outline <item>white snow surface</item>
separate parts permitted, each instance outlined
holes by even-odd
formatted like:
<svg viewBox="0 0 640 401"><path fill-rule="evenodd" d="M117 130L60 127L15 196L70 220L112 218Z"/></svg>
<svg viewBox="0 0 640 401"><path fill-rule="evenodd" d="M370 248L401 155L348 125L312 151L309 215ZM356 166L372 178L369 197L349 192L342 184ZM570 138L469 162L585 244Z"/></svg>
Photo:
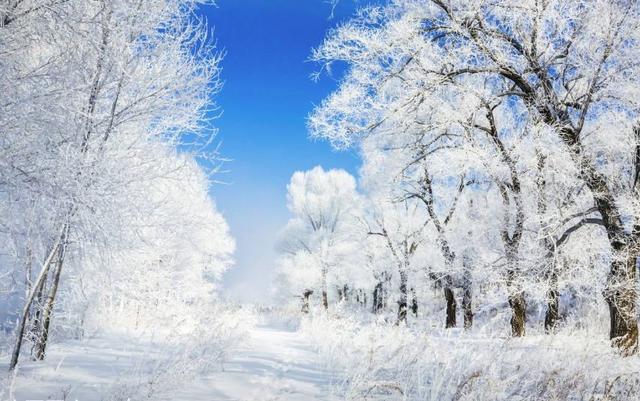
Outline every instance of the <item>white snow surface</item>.
<svg viewBox="0 0 640 401"><path fill-rule="evenodd" d="M253 327L241 345L230 353L230 358L216 371L189 378L184 382L168 379L160 375L148 374L148 364L154 364L161 349L157 344L132 343L117 337L64 342L52 346L45 362L22 361L11 389L7 377L0 379L0 400L11 399L16 401L35 400L74 400L81 401L124 400L136 401L136 396L143 394L129 391L137 386L143 386L150 378L165 382L163 387L153 392L152 400L212 401L309 401L330 399L332 381L336 379L330 368L324 365L309 341L299 332L283 323L270 322ZM0 369L6 372L7 358L0 359Z"/></svg>
<svg viewBox="0 0 640 401"><path fill-rule="evenodd" d="M338 378L330 367L324 366L319 355L314 351L308 339L300 332L281 323L270 322L253 328L248 339L240 349L233 353L231 359L224 364L223 372L200 378L177 396L176 399L184 400L221 401L311 401L331 399L331 383Z"/></svg>

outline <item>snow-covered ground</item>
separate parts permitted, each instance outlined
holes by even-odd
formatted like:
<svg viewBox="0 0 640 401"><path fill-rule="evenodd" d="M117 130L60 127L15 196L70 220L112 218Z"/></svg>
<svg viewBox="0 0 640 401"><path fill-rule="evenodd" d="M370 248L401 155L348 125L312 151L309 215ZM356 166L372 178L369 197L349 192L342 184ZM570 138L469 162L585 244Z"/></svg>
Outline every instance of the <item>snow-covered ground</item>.
<svg viewBox="0 0 640 401"><path fill-rule="evenodd" d="M157 358L155 345L138 341L134 342L124 337L111 336L106 338L99 338L82 341L68 341L52 344L48 351L46 360L42 362L31 361L26 358L20 363L14 377L6 378L4 382L0 382L0 394L2 400L41 400L57 399L98 400L109 398L118 391L118 387L132 387L139 381L135 377L143 377L144 366L150 368L147 364ZM0 364L1 372L7 372L8 360L5 356Z"/></svg>
<svg viewBox="0 0 640 401"><path fill-rule="evenodd" d="M216 371L195 376L184 375L180 377L176 373L163 370L163 359L158 344L137 342L133 343L125 338L93 339L81 342L67 342L52 346L46 361L42 362L23 361L11 388L8 381L0 382L0 400L76 400L80 401L127 400L135 401L138 396L154 400L164 399L198 401L273 401L277 400L308 401L329 399L331 383L335 378L329 369L323 368L319 355L314 352L308 340L300 333L284 324L271 322L251 328L246 339ZM4 357L0 363L0 370L6 371L7 361Z"/></svg>
<svg viewBox="0 0 640 401"><path fill-rule="evenodd" d="M329 368L323 365L318 354L312 350L310 343L301 333L290 328L283 324L271 323L256 326L245 343L224 366L224 372L218 373L198 379L193 385L178 394L177 400L238 401L313 401L330 399L331 384L336 378Z"/></svg>
<svg viewBox="0 0 640 401"><path fill-rule="evenodd" d="M134 336L105 336L79 341L53 342L45 362L23 360L12 384L4 373L0 378L0 401L52 400L83 401L277 401L366 400L373 401L524 400L528 401L591 400L637 400L640 393L640 360L637 356L626 358L618 356L606 340L580 332L550 336L535 334L522 339L486 338L478 333L391 325L381 322L366 322L336 315L307 318L296 324L287 323L298 319L263 310L258 313L250 326L244 328L241 342L228 346L217 345L203 348L190 341L185 345L167 342L167 338L143 340ZM5 354L0 360L0 371L6 372L7 359ZM224 355L213 353L217 349L225 349Z"/></svg>

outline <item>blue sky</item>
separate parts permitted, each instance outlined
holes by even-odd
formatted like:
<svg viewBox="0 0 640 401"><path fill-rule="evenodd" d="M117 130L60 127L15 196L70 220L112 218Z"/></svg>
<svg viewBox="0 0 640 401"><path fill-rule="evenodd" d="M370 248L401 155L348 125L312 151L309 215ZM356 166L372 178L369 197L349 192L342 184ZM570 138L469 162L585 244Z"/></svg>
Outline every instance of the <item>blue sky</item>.
<svg viewBox="0 0 640 401"><path fill-rule="evenodd" d="M312 48L321 43L327 30L352 14L355 6L353 0L343 0L336 10L334 18L330 18L331 8L324 0L219 0L217 7L210 6L202 9L214 31L219 48L226 51L222 74L225 85L216 99L223 111L222 117L216 122L222 155L234 160L224 166L229 171L216 177L229 184L216 184L211 191L219 208L226 218L237 241L236 266L225 276L225 293L230 297L243 300L260 300L269 293L276 254L274 244L277 233L284 225L289 217L286 205L286 186L292 173L321 165L326 168L343 168L355 175L359 164L356 152L333 152L328 143L310 140L305 126L307 114L338 85L331 77L323 76L319 82L313 82L309 76L318 69L318 65L307 61Z"/></svg>

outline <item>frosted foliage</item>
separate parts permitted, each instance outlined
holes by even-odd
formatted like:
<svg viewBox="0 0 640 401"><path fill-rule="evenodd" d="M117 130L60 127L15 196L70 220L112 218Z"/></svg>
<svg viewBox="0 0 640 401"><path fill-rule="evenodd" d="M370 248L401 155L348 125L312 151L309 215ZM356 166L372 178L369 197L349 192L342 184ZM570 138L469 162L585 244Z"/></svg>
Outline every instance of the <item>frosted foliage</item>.
<svg viewBox="0 0 640 401"><path fill-rule="evenodd" d="M354 201L356 184L354 178L343 170L335 170L325 171L320 167L316 167L308 172L297 172L292 175L290 183L287 188L288 192L287 198L289 210L294 214L308 220L314 229L338 230L340 222L340 218L349 213Z"/></svg>
<svg viewBox="0 0 640 401"><path fill-rule="evenodd" d="M342 170L323 170L320 166L308 171L294 173L288 186L288 206L293 216L281 233L278 247L282 254L279 265L280 280L285 281L281 287L284 293L301 297L306 290L313 291L317 297L335 287L345 285L347 278L357 280L358 270L353 268L360 262L361 254L357 251L362 235L358 218L360 211L360 201L354 177Z"/></svg>
<svg viewBox="0 0 640 401"><path fill-rule="evenodd" d="M6 1L0 3L0 105L0 241L0 327L3 334L0 354L14 373L23 361L45 359L50 348L67 341L114 335L141 340L156 332L156 340L187 350L186 344L198 335L214 361L219 361L230 336L236 335L234 318L227 314L216 292L223 274L233 263L234 241L210 194L212 176L220 162L213 143L216 131L211 121L218 115L214 97L221 87L219 78L221 57L209 35L210 29L194 12L207 1L176 0ZM162 369L179 371L178 363L189 364L188 350L173 367L168 359ZM212 330L202 336L207 323ZM226 323L211 315L225 316Z"/></svg>
<svg viewBox="0 0 640 401"><path fill-rule="evenodd" d="M356 249L363 261L358 269L370 279L346 283L353 291L329 307L329 315L311 314L304 322L307 333L329 359L348 373L339 393L346 399L460 400L465 399L635 399L638 395L638 273L640 246L640 4L636 0L502 1L391 0L362 8L350 20L329 31L325 39L311 54L321 74L339 72L337 88L314 109L307 122L312 137L327 140L335 149L356 148L363 159L357 180L364 207L359 217L363 245ZM370 295L364 303L359 289Z"/></svg>
<svg viewBox="0 0 640 401"><path fill-rule="evenodd" d="M640 172L639 43L640 8L636 1L538 1L510 2L415 0L393 0L383 5L362 8L351 20L330 31L324 42L311 53L323 71L330 71L335 62L347 67L337 89L318 106L307 121L313 137L326 139L339 148L357 146L364 160L360 179L373 207L384 210L394 203L419 204L425 212L421 243L432 244L416 248L415 263L429 278L442 277L458 290L470 284L488 304L508 301L513 310L512 334L524 335L525 297L537 302L558 302L558 294L565 290L583 300L603 293L611 313L611 339L627 352L637 349L637 259L640 236L639 181ZM410 232L416 224L412 219L406 226Z"/></svg>
<svg viewBox="0 0 640 401"><path fill-rule="evenodd" d="M164 321L167 329L174 330L170 322L177 324L187 318L188 325L180 323L180 330L188 330L190 325L197 324L207 310L215 305L217 282L232 263L231 256L234 250L234 242L229 233L227 224L217 211L207 192L207 182L195 164L176 159L177 168L172 175L144 183L147 205L155 212L133 226L129 244L143 244L133 247L124 244L107 255L87 255L92 262L92 270L86 273L83 291L95 294L97 298L89 297L87 308L96 308L102 312L90 316L110 315L110 328L131 329L145 326L152 327L160 320ZM99 327L105 323L91 321L92 325ZM102 296L106 285L110 285L111 289Z"/></svg>

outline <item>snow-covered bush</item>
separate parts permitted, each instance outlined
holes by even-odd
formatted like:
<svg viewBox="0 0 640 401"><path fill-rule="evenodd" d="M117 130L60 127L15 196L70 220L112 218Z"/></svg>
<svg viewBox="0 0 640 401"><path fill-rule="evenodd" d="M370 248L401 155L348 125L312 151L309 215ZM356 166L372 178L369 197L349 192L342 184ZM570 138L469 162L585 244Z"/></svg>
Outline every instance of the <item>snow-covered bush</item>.
<svg viewBox="0 0 640 401"><path fill-rule="evenodd" d="M437 329L431 332L374 322L365 324L352 318L334 318L316 317L303 320L302 330L317 348L328 364L344 374L342 382L336 384L337 398L348 400L417 400L449 401L466 400L528 400L532 401L589 400L636 400L640 392L640 359L636 356L621 360L607 342L584 332L564 332L554 336L532 336L520 339L491 337L451 330Z"/></svg>

